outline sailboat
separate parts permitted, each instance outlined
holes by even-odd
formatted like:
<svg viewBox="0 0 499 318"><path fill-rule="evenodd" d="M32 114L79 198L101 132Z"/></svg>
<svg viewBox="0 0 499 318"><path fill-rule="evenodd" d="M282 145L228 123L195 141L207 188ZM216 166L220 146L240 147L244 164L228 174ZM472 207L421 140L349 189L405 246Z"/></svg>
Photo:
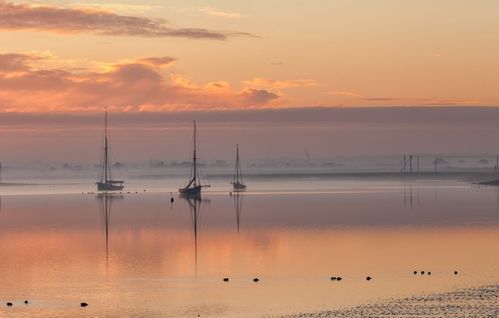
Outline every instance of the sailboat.
<svg viewBox="0 0 499 318"><path fill-rule="evenodd" d="M108 113L106 107L105 114L105 127L104 150L104 156L100 172L100 181L96 182L98 191L115 191L124 189L123 183L126 181L112 180L111 173L110 161L108 151L109 151L108 142Z"/></svg>
<svg viewBox="0 0 499 318"><path fill-rule="evenodd" d="M188 184L184 187L178 190L181 195L188 197L201 197L201 189L204 187L210 187L210 185L202 185L199 176L199 170L197 160L197 136L196 123L194 120L193 124L194 128L193 141L194 146L193 155L193 159L191 169L191 175Z"/></svg>
<svg viewBox="0 0 499 318"><path fill-rule="evenodd" d="M233 185L233 189L236 191L246 190L246 186L243 180L241 171L239 155L239 148L237 144L236 149L236 161L234 174L233 181L230 183Z"/></svg>

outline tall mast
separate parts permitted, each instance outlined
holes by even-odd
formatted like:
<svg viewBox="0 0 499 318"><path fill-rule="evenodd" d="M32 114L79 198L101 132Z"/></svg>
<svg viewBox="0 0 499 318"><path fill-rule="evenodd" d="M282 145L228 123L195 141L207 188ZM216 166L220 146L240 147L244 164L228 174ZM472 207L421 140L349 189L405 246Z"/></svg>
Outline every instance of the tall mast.
<svg viewBox="0 0 499 318"><path fill-rule="evenodd" d="M108 136L107 129L108 131L107 124L107 115L108 117L107 110L107 106L105 109L105 138L104 157L104 182L107 182L108 180Z"/></svg>
<svg viewBox="0 0 499 318"><path fill-rule="evenodd" d="M239 158L239 152L238 143L236 146L236 164L235 171L234 182L240 183L239 182L240 177Z"/></svg>
<svg viewBox="0 0 499 318"><path fill-rule="evenodd" d="M197 138L196 133L197 135L196 128L196 123L194 119L193 123L194 129L194 134L193 139L194 143L193 160L193 176L194 186L197 186L197 177L198 179L197 172L197 153L196 155L197 147Z"/></svg>
<svg viewBox="0 0 499 318"><path fill-rule="evenodd" d="M237 143L236 149L236 153L237 169L237 181L239 182L241 178L240 173L240 167L239 154L239 150L238 145Z"/></svg>

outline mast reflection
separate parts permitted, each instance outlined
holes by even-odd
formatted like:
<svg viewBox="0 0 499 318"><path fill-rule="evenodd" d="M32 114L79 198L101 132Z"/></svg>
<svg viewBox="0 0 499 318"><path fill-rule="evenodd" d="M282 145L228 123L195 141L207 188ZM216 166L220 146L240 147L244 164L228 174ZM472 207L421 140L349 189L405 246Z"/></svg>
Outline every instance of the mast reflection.
<svg viewBox="0 0 499 318"><path fill-rule="evenodd" d="M240 229L240 222L242 210L243 200L243 194L240 192L234 192L232 195L233 198L236 215L236 219L237 231L239 235Z"/></svg>
<svg viewBox="0 0 499 318"><path fill-rule="evenodd" d="M199 196L179 196L188 203L189 210L194 236L194 243L195 273L197 273L198 253L198 233L199 221L201 212L201 208L203 204L211 201L203 199Z"/></svg>
<svg viewBox="0 0 499 318"><path fill-rule="evenodd" d="M113 200L122 199L124 195L114 194L104 192L97 195L97 198L99 202L99 207L102 223L103 221L105 232L105 243L106 249L105 247L106 257L106 266L108 265L109 253L109 244L110 228L110 224L112 205Z"/></svg>

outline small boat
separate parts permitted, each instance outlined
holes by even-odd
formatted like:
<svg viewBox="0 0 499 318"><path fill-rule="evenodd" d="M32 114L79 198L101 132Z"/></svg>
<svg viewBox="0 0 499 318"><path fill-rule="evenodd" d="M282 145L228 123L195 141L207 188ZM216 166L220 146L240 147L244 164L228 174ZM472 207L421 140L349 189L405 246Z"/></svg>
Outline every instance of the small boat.
<svg viewBox="0 0 499 318"><path fill-rule="evenodd" d="M202 185L200 179L199 174L199 170L197 160L197 136L196 123L194 120L193 124L194 128L193 141L194 147L193 154L193 158L191 170L191 176L188 183L185 187L181 188L178 190L181 195L187 197L201 197L201 191L203 187L210 187L210 185Z"/></svg>
<svg viewBox="0 0 499 318"><path fill-rule="evenodd" d="M236 159L235 170L233 180L231 183L233 186L234 191L241 191L246 189L246 186L243 180L243 179L241 171L239 155L239 148L237 144L236 149Z"/></svg>
<svg viewBox="0 0 499 318"><path fill-rule="evenodd" d="M101 166L100 173L100 181L96 182L98 191L118 191L124 188L123 184L125 181L116 180L112 180L111 173L111 168L109 155L108 138L108 113L106 107L105 114L105 123L104 146L104 154Z"/></svg>

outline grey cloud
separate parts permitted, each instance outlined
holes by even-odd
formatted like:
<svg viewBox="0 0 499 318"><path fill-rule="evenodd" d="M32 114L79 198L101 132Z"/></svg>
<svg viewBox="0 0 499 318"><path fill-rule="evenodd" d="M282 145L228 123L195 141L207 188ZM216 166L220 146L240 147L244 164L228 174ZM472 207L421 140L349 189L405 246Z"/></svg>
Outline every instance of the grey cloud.
<svg viewBox="0 0 499 318"><path fill-rule="evenodd" d="M195 39L225 40L231 37L239 36L254 37L252 34L243 32L219 31L200 28L172 28L167 26L165 20L154 20L143 17L120 15L107 11L90 8L67 8L55 6L34 6L27 4L16 4L0 0L0 29L13 31L18 30L44 31L62 33L91 33L101 35L152 37L175 37Z"/></svg>

